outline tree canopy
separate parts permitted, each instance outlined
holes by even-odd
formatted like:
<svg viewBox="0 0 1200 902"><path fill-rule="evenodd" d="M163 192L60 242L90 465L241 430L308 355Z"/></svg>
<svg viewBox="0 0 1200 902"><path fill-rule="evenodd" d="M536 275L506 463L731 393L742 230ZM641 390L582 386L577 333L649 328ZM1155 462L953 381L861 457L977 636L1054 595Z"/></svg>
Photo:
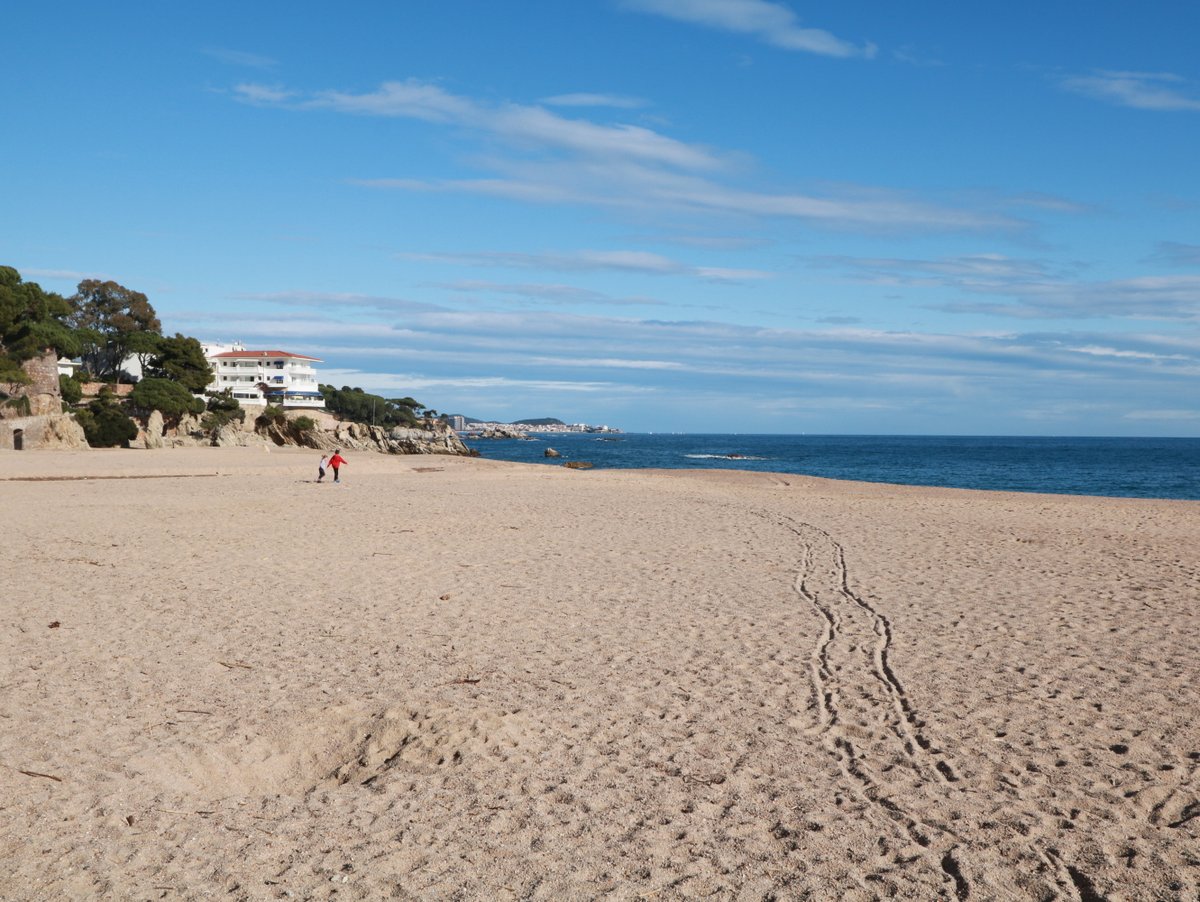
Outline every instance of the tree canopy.
<svg viewBox="0 0 1200 902"><path fill-rule="evenodd" d="M20 366L26 361L39 356L48 349L55 349L60 355L73 356L79 351L79 344L68 322L72 311L70 303L60 295L45 291L36 283L23 281L18 271L12 267L0 266L0 383L26 384L29 379Z"/></svg>
<svg viewBox="0 0 1200 902"><path fill-rule="evenodd" d="M185 413L203 413L206 408L205 400L195 397L182 383L169 379L151 377L140 380L129 394L129 402L136 408L147 413L154 410L160 411L167 419L177 419Z"/></svg>
<svg viewBox="0 0 1200 902"><path fill-rule="evenodd" d="M361 388L345 386L338 390L331 385L320 385L319 389L326 402L326 409L344 419L386 427L399 426L415 426L418 421L414 411L422 406L410 398L392 400L364 392Z"/></svg>
<svg viewBox="0 0 1200 902"><path fill-rule="evenodd" d="M77 412L75 416L84 431L86 440L91 447L127 446L130 441L137 437L138 429L135 423L127 416L119 403L106 389L98 399L94 401L85 409Z"/></svg>
<svg viewBox="0 0 1200 902"><path fill-rule="evenodd" d="M151 357L145 371L145 376L171 379L181 384L192 393L202 393L212 380L212 369L204 354L201 343L196 339L177 333L172 337L158 338L156 351Z"/></svg>
<svg viewBox="0 0 1200 902"><path fill-rule="evenodd" d="M89 279L80 282L76 294L69 300L75 305L70 322L78 331L83 344L81 351L83 362L95 378L103 380L115 379L120 376L122 363L135 348L144 352L146 337L140 333L161 334L161 323L145 294L127 288L115 282Z"/></svg>

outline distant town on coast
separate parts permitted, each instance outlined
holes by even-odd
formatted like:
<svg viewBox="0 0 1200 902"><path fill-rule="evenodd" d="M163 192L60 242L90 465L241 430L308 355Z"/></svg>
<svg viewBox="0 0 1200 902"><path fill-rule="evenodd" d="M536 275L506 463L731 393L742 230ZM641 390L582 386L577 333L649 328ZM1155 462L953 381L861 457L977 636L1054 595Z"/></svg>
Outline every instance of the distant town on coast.
<svg viewBox="0 0 1200 902"><path fill-rule="evenodd" d="M518 437L522 434L535 433L622 433L621 429L605 425L595 425L583 423L568 424L558 418L533 418L518 420L508 423L481 420L455 414L446 416L447 422L453 430L467 437L493 437L497 438Z"/></svg>

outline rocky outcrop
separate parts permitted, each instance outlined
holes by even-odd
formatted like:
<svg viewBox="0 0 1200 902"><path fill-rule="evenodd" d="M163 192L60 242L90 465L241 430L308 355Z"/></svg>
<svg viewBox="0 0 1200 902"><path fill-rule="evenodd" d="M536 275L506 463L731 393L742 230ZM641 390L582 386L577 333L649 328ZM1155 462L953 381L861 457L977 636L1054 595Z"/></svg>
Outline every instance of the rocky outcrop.
<svg viewBox="0 0 1200 902"><path fill-rule="evenodd" d="M275 426L268 427L267 436L277 444L295 444L325 450L378 451L395 454L442 454L470 456L470 451L455 432L444 425L435 424L429 429L397 427L386 428L353 422L334 421L332 426L318 424L317 428L297 435L294 429L285 430Z"/></svg>
<svg viewBox="0 0 1200 902"><path fill-rule="evenodd" d="M59 414L45 416L35 416L0 420L0 449L23 450L72 450L89 448L82 428L70 415Z"/></svg>
<svg viewBox="0 0 1200 902"><path fill-rule="evenodd" d="M431 428L387 428L342 421L322 411L289 411L286 420L261 427L256 425L256 408L247 408L245 422L232 421L214 431L203 428L201 417L185 415L174 428L167 429L160 445L153 444L151 425L157 415L161 433L161 415L154 411L148 419L144 437L145 447L214 446L223 447L257 445L297 446L331 451L335 449L403 454L438 454L474 456L455 432L443 424L432 424ZM298 429L295 421L305 416L315 424L311 429Z"/></svg>
<svg viewBox="0 0 1200 902"><path fill-rule="evenodd" d="M544 451L544 457L549 458L557 458L561 456L560 452L553 448L548 447Z"/></svg>
<svg viewBox="0 0 1200 902"><path fill-rule="evenodd" d="M142 440L145 448L154 449L164 447L164 419L162 413L156 410L149 415L143 433Z"/></svg>
<svg viewBox="0 0 1200 902"><path fill-rule="evenodd" d="M477 432L472 432L470 436L473 439L510 439L529 440L530 436L527 432L515 428L503 426L493 426Z"/></svg>

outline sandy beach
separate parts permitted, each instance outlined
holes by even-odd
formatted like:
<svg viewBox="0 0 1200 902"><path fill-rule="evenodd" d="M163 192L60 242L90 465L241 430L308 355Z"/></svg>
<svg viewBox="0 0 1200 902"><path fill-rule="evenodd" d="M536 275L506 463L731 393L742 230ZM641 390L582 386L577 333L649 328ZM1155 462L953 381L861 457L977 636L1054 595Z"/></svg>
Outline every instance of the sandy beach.
<svg viewBox="0 0 1200 902"><path fill-rule="evenodd" d="M0 457L0 899L697 899L1197 900L1200 896L1200 503L973 492L835 482L788 475L683 471L587 471L436 456L351 455L342 485L316 484L316 452L235 448L156 451L14 452Z"/></svg>

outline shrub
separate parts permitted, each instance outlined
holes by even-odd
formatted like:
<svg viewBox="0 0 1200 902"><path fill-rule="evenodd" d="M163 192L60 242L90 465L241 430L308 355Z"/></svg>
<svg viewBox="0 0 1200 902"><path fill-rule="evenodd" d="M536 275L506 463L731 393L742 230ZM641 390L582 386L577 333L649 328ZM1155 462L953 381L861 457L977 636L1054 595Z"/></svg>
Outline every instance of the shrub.
<svg viewBox="0 0 1200 902"><path fill-rule="evenodd" d="M295 418L292 423L295 430L301 433L310 432L316 428L316 421L310 417L301 415Z"/></svg>
<svg viewBox="0 0 1200 902"><path fill-rule="evenodd" d="M126 447L138 434L137 426L118 405L102 400L97 400L84 409L76 413L76 419L84 430L86 440L91 447Z"/></svg>
<svg viewBox="0 0 1200 902"><path fill-rule="evenodd" d="M72 376L60 374L59 379L60 392L63 402L68 405L77 405L82 399L82 386L80 382Z"/></svg>
<svg viewBox="0 0 1200 902"><path fill-rule="evenodd" d="M268 404L258 416L255 421L256 426L264 429L273 426L280 428L287 428L288 420L285 411L280 407Z"/></svg>
<svg viewBox="0 0 1200 902"><path fill-rule="evenodd" d="M159 410L165 418L177 419L185 413L202 413L206 407L204 401L195 397L180 383L168 379L156 378L146 378L137 383L129 396L131 404L136 408L147 413L153 410Z"/></svg>
<svg viewBox="0 0 1200 902"><path fill-rule="evenodd" d="M201 421L202 426L206 431L214 432L235 421L244 423L245 411L229 389L221 392L208 394L207 411Z"/></svg>

